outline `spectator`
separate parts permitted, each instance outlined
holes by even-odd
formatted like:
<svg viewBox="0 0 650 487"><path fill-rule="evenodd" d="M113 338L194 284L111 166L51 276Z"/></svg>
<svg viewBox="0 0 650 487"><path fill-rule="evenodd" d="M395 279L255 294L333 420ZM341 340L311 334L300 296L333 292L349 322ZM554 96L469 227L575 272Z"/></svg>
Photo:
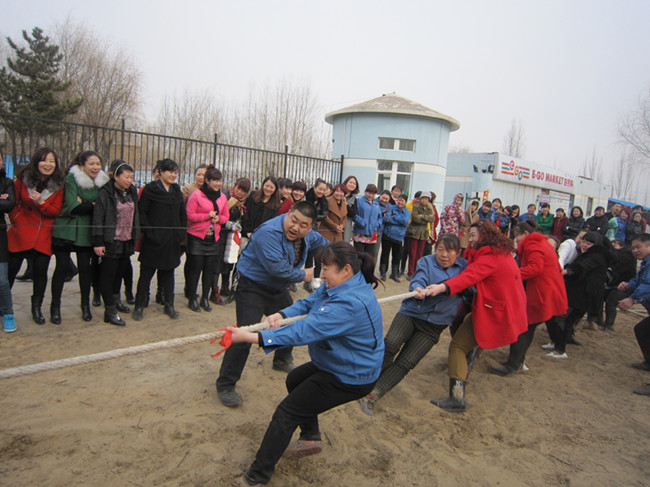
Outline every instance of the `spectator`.
<svg viewBox="0 0 650 487"><path fill-rule="evenodd" d="M306 184L302 181L295 181L291 187L291 195L283 201L279 209L278 214L283 214L288 213L293 205L299 201L303 200L305 195L306 189Z"/></svg>
<svg viewBox="0 0 650 487"><path fill-rule="evenodd" d="M280 199L277 179L272 176L267 176L263 181L261 188L249 195L245 203L246 211L242 219L242 236L249 240L252 234L261 224L278 215L278 211L280 206ZM242 248L246 245L242 242Z"/></svg>
<svg viewBox="0 0 650 487"><path fill-rule="evenodd" d="M368 184L365 190L364 196L357 198L357 212L354 218L353 235L354 247L360 252L366 252L374 256L374 248L377 244L377 237L382 221L382 213L379 204L375 199L377 192L377 187L373 184Z"/></svg>
<svg viewBox="0 0 650 487"><path fill-rule="evenodd" d="M391 189L391 200L394 205L397 205L397 202L399 198L402 194L402 189L399 185L394 185Z"/></svg>
<svg viewBox="0 0 650 487"><path fill-rule="evenodd" d="M632 219L627 223L626 230L626 243L631 244L632 240L637 237L644 233L643 228L643 219L640 211L636 211L632 213Z"/></svg>
<svg viewBox="0 0 650 487"><path fill-rule="evenodd" d="M0 253L0 314L3 320L3 330L8 333L16 331L17 327L14 316L12 298L8 275L8 268L9 254L7 236L7 228L5 216L14 208L16 201L14 182L9 178L6 177L6 173L4 167L4 154L0 151Z"/></svg>
<svg viewBox="0 0 650 487"><path fill-rule="evenodd" d="M398 276L399 272L400 254L407 227L410 220L410 212L406 209L407 195L403 194L398 199L397 205L392 205L387 215L385 215L383 221L384 229L382 237L382 249L380 265L380 276L382 280L386 280L386 275L390 254L392 254L392 262L390 278L399 284L400 281Z"/></svg>
<svg viewBox="0 0 650 487"><path fill-rule="evenodd" d="M328 200L328 208L326 217L321 224L319 232L324 237L330 242L343 241L343 234L347 221L347 205L345 199L345 194L346 188L344 184L339 184L334 187L333 195Z"/></svg>
<svg viewBox="0 0 650 487"><path fill-rule="evenodd" d="M472 200L469 205L465 212L465 216L463 224L461 225L460 238L460 242L461 254L463 254L465 249L469 246L469 229L474 223L478 223L479 219L478 210L479 206L479 202L476 200Z"/></svg>
<svg viewBox="0 0 650 487"><path fill-rule="evenodd" d="M620 240L625 242L626 238L626 228L629 221L630 213L627 211L623 210L617 218L617 231L615 236L615 240Z"/></svg>
<svg viewBox="0 0 650 487"><path fill-rule="evenodd" d="M571 215L565 225L563 231L563 240L570 239L575 239L579 232L586 228L586 223L583 214L582 208L578 206L574 206L571 210Z"/></svg>
<svg viewBox="0 0 650 487"><path fill-rule="evenodd" d="M409 238L409 261L407 278L410 278L414 274L417 263L423 255L425 243L430 236L428 225L435 222L435 216L432 205L429 203L433 198L431 192L422 192L418 204L413 206L411 214L411 221L407 227L406 234Z"/></svg>
<svg viewBox="0 0 650 487"><path fill-rule="evenodd" d="M526 213L522 215L521 214L520 221L525 221L529 219L534 219L532 220L537 221L537 216L535 213L536 209L536 205L531 203L527 207L527 213Z"/></svg>
<svg viewBox="0 0 650 487"><path fill-rule="evenodd" d="M195 170L195 181L186 185L182 188L183 198L186 204L191 194L202 187L204 183L204 178L207 166L206 164L200 164ZM156 179L155 176L154 174L154 179Z"/></svg>
<svg viewBox="0 0 650 487"><path fill-rule="evenodd" d="M594 215L586 220L586 225L587 229L591 231L595 231L599 233L603 236L605 236L608 228L608 220L604 213L604 209L602 206L598 206L594 211Z"/></svg>
<svg viewBox="0 0 650 487"><path fill-rule="evenodd" d="M623 209L622 205L619 203L615 203L612 207L609 212L605 213L606 218L609 220L612 218L620 216L621 213Z"/></svg>
<svg viewBox="0 0 650 487"><path fill-rule="evenodd" d="M484 201L479 211L478 212L479 220L486 220L493 221L494 217L494 212L492 208L492 205L488 200Z"/></svg>
<svg viewBox="0 0 650 487"><path fill-rule="evenodd" d="M343 240L349 243L352 239L352 228L357 211L357 196L360 190L358 181L355 176L348 176L343 182L343 184L346 188L346 194L347 214L348 220L344 232Z"/></svg>
<svg viewBox="0 0 650 487"><path fill-rule="evenodd" d="M517 205L512 205L510 211L510 227L509 234L510 238L514 239L514 228L520 220L520 207Z"/></svg>
<svg viewBox="0 0 650 487"><path fill-rule="evenodd" d="M554 219L550 212L550 204L545 202L540 205L540 211L537 216L537 225L540 232L545 235L551 235L552 227L553 229Z"/></svg>
<svg viewBox="0 0 650 487"><path fill-rule="evenodd" d="M459 193L455 195L453 204L447 205L445 206L440 218L441 228L440 234L451 234L459 236L461 226L465 220L465 215L462 206L464 198L462 194Z"/></svg>
<svg viewBox="0 0 650 487"><path fill-rule="evenodd" d="M556 215L553 221L553 226L550 234L555 237L561 240L563 237L563 230L565 225L568 221L568 217L567 217L563 208L556 208Z"/></svg>

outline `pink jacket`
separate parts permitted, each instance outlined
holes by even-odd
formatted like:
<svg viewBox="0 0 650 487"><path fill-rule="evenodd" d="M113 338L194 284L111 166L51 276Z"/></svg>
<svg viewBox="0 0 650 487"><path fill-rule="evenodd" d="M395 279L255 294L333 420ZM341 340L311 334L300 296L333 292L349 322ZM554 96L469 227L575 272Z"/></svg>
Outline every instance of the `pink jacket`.
<svg viewBox="0 0 650 487"><path fill-rule="evenodd" d="M187 231L190 234L202 239L207 235L211 222L209 212L214 211L214 204L208 198L203 191L197 190L192 193L189 198L186 205L187 219L188 226ZM228 200L222 192L217 201L218 211L218 223L214 224L215 240L219 240L219 233L222 225L226 223L229 219L229 213Z"/></svg>

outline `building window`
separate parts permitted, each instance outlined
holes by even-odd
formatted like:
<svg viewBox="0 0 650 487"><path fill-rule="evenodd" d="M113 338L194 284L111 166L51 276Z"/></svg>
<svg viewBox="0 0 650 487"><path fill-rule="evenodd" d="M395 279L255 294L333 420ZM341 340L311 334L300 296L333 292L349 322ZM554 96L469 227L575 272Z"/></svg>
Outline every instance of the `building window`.
<svg viewBox="0 0 650 487"><path fill-rule="evenodd" d="M377 164L377 185L379 192L386 190L390 191L393 186L397 185L401 188L403 192L408 194L410 190L412 169L412 163L404 162L380 160Z"/></svg>
<svg viewBox="0 0 650 487"><path fill-rule="evenodd" d="M379 137L379 148L383 150L391 150L411 152L415 152L415 140L407 139L388 138L384 137Z"/></svg>

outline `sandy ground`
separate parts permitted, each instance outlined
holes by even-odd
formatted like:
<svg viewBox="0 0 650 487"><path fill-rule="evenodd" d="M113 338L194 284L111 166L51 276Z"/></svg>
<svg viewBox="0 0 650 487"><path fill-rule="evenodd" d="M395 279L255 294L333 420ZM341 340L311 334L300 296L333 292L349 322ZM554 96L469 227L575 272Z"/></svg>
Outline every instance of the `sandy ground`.
<svg viewBox="0 0 650 487"><path fill-rule="evenodd" d="M467 384L468 411L463 415L448 414L428 402L447 393L446 365L448 334L404 381L377 404L374 418L364 415L355 401L320 416L326 446L322 454L297 461L280 460L270 486L528 486L646 486L650 477L650 398L632 394L632 389L650 381L650 374L628 367L642 358L631 330L638 316L620 314L614 333L578 332L584 347L569 347L569 361L552 361L539 346L549 340L545 330L539 329L526 361L531 370L506 379L487 374L487 365L506 358L507 349L484 351ZM271 370L271 357L254 347L238 389L245 400L240 409L225 409L218 400L214 383L221 359L209 357L217 347L204 343L0 381L0 486L228 486L251 462L276 405L285 396L284 374ZM16 283L14 291L18 333L0 335L0 369L210 332L234 323L234 303L206 314L189 311L177 288L178 321L170 321L154 303L145 312L145 320L119 328L104 324L101 308L94 308L95 318L90 324L80 320L77 279L66 285L62 325L36 326L29 317L30 283ZM406 280L400 285L390 282L376 293L380 298L408 291ZM385 330L398 309L399 303L383 306ZM308 360L304 347L295 352L298 364ZM43 311L50 309L48 295Z"/></svg>

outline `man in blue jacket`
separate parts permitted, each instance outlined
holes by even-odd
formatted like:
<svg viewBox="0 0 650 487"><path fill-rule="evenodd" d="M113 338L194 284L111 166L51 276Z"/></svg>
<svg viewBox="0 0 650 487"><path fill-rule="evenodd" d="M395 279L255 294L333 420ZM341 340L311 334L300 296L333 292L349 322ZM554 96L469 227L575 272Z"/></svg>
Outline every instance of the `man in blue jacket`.
<svg viewBox="0 0 650 487"><path fill-rule="evenodd" d="M637 259L642 261L641 266L636 277L628 282L623 282L617 287L621 291L630 293L629 297L619 301L619 307L624 310L630 309L633 305L638 303L645 307L648 312L650 312L650 234L642 234L632 240L632 252ZM650 317L646 317L635 326L634 330L637 341L641 349L645 361L632 365L636 368L650 372ZM634 390L635 393L643 395L650 395L650 384L646 384L644 387Z"/></svg>
<svg viewBox="0 0 650 487"><path fill-rule="evenodd" d="M274 218L259 226L252 235L250 241L243 251L236 267L237 287L235 293L237 325L241 327L261 322L263 315L269 316L291 305L293 301L287 289L288 284L304 281L309 283L313 278L313 268L302 270L309 251L327 244L327 240L311 229L318 215L314 204L304 201L294 204L289 213ZM250 343L235 343L226 350L216 384L218 397L225 406L238 407L241 403L241 397L234 388L240 378L250 351ZM288 372L293 368L292 347L285 347L274 352L273 369Z"/></svg>

